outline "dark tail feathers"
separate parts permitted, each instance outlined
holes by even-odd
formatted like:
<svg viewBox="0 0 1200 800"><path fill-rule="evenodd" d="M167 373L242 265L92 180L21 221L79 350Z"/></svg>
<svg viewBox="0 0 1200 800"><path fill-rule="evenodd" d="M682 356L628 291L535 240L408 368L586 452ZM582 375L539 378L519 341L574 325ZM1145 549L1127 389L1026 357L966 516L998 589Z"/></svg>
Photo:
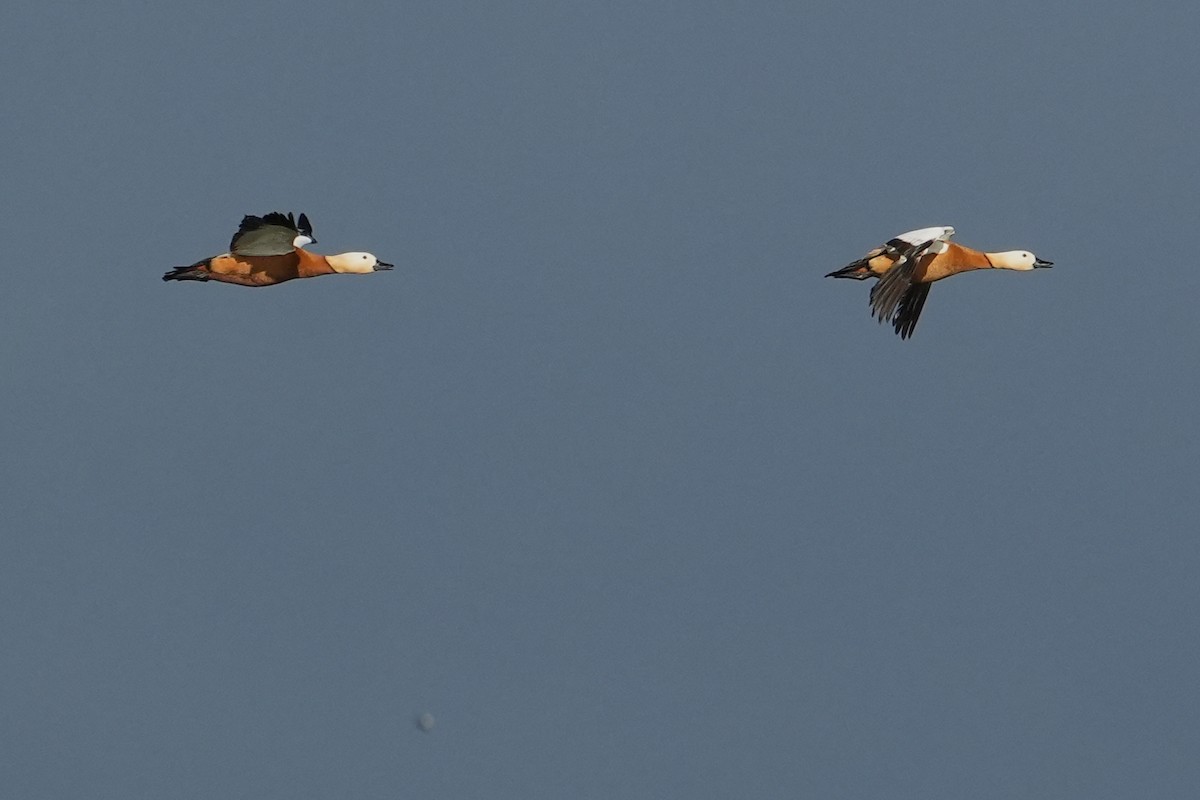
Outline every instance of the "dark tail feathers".
<svg viewBox="0 0 1200 800"><path fill-rule="evenodd" d="M826 275L825 277L844 278L859 280L863 280L873 276L870 270L867 259L861 259Z"/></svg>
<svg viewBox="0 0 1200 800"><path fill-rule="evenodd" d="M186 280L207 281L210 279L207 262L199 262L189 266L182 266L173 268L162 276L162 280L167 281L175 280L182 281Z"/></svg>

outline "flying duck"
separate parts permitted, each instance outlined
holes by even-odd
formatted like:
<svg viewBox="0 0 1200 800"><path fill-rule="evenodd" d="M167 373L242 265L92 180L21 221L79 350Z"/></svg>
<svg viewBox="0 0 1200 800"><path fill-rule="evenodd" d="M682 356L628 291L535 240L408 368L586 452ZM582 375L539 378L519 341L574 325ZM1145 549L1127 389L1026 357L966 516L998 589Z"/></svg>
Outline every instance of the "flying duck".
<svg viewBox="0 0 1200 800"><path fill-rule="evenodd" d="M984 252L948 241L956 233L951 226L939 226L907 232L896 237L843 268L830 273L826 277L862 280L873 277L879 280L870 292L871 314L881 322L888 321L902 339L909 338L913 333L932 283L963 272L989 268L1022 271L1051 267L1053 262L1042 260L1029 251Z"/></svg>
<svg viewBox="0 0 1200 800"><path fill-rule="evenodd" d="M176 267L163 275L163 280L217 281L247 286L269 286L297 278L306 278L329 274L364 274L380 270L391 270L394 265L379 260L372 253L352 252L328 256L311 253L303 249L304 245L316 242L311 225L306 215L301 213L297 221L291 213L272 212L262 217L248 215L244 217L229 246L229 252L201 260L189 266Z"/></svg>

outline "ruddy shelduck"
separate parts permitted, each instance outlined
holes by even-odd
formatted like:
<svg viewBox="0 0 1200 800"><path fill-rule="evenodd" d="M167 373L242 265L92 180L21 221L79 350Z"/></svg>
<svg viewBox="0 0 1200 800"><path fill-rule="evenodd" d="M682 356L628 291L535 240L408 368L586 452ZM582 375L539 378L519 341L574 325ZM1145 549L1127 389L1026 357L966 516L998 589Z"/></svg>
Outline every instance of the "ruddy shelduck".
<svg viewBox="0 0 1200 800"><path fill-rule="evenodd" d="M305 214L301 213L297 221L291 213L272 212L262 217L246 215L230 243L229 252L201 260L189 266L177 267L163 275L163 280L217 281L247 286L268 286L299 278L307 278L330 274L363 274L392 269L394 265L381 261L371 253L353 252L325 256L303 250L304 245L315 242L311 225Z"/></svg>
<svg viewBox="0 0 1200 800"><path fill-rule="evenodd" d="M1025 271L1052 266L1052 262L1043 260L1026 250L986 252L963 246L949 241L955 232L953 227L941 226L920 229L901 234L843 268L830 273L825 277L846 278L861 280L873 277L879 280L870 292L871 314L881 322L888 321L903 340L910 337L915 328L932 283L960 273L982 269L1002 269Z"/></svg>

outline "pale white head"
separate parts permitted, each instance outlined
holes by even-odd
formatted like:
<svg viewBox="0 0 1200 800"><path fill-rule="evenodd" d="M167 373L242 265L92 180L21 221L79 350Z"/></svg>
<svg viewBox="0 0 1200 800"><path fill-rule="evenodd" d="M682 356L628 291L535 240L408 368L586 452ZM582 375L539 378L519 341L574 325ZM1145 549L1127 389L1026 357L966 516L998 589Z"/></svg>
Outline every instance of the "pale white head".
<svg viewBox="0 0 1200 800"><path fill-rule="evenodd" d="M325 257L330 266L339 274L366 274L375 271L392 269L395 265L378 260L376 256L370 253L360 252L350 252Z"/></svg>
<svg viewBox="0 0 1200 800"><path fill-rule="evenodd" d="M1047 268L1052 266L1053 262L1040 259L1031 252L1022 250L988 253L988 258L994 268L1021 271L1028 271L1037 268Z"/></svg>

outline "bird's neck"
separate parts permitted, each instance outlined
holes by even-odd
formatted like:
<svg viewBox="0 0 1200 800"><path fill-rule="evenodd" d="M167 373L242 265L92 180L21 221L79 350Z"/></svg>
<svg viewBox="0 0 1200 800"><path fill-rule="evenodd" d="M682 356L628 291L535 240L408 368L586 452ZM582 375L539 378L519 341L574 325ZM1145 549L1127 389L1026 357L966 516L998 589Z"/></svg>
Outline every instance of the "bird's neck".
<svg viewBox="0 0 1200 800"><path fill-rule="evenodd" d="M311 277L328 274L334 274L334 270L324 255L312 253L301 248L295 251L299 259L298 270L300 277Z"/></svg>

